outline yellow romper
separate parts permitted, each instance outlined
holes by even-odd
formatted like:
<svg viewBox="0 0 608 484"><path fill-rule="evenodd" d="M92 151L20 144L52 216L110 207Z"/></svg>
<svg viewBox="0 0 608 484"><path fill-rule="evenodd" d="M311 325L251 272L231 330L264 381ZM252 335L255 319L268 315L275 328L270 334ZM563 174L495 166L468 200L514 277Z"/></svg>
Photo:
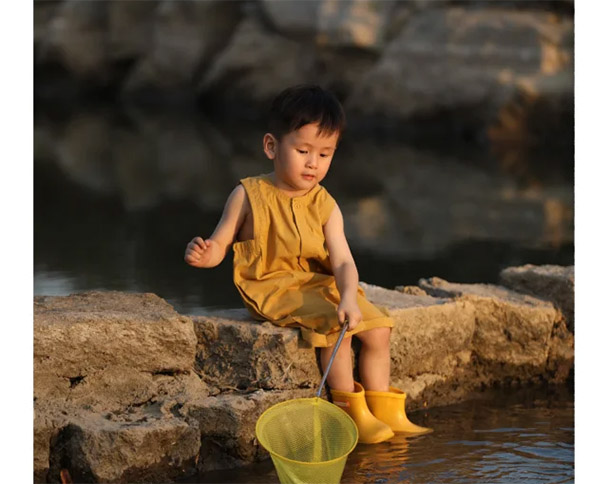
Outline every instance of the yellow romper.
<svg viewBox="0 0 608 484"><path fill-rule="evenodd" d="M234 243L234 282L242 297L245 305L255 319L269 321L278 326L300 327L303 339L316 347L332 346L337 340L340 327L336 311L341 298L332 271L323 231L323 227L334 208L335 201L323 187L318 185L303 196L290 198L273 184L268 174L240 180L247 194L253 214L253 239ZM347 337L360 332L378 327L391 327L395 324L385 309L376 307L366 299L363 290L359 286L356 298L364 319L353 330L346 333Z"/></svg>

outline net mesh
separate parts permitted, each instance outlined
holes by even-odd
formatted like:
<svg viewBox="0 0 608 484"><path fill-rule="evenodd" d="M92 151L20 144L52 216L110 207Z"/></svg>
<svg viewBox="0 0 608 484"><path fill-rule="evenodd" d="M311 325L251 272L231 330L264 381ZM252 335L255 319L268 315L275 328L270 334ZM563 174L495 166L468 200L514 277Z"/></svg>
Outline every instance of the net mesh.
<svg viewBox="0 0 608 484"><path fill-rule="evenodd" d="M356 424L346 413L336 406L320 398L290 400L277 404L265 411L258 420L256 427L256 435L261 445L269 451L281 483L284 484L339 483L348 455L354 448L358 439Z"/></svg>

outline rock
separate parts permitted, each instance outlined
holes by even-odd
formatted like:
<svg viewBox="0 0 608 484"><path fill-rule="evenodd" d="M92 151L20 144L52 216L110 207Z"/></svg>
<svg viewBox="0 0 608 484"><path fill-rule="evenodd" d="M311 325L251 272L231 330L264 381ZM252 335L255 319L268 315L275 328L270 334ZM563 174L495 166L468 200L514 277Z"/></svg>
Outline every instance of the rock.
<svg viewBox="0 0 608 484"><path fill-rule="evenodd" d="M147 1L143 2L134 2L113 1L105 3L107 22L105 26L107 43L106 44L108 58L109 62L130 62L146 54L149 50L151 45L155 45L154 38L156 31L154 21L158 7L158 2Z"/></svg>
<svg viewBox="0 0 608 484"><path fill-rule="evenodd" d="M365 49L373 51L379 51L383 48L387 29L395 3L394 1L387 1L379 2L367 0L352 2L336 2L327 0L321 3L319 13L317 43L321 45L328 45L334 47Z"/></svg>
<svg viewBox="0 0 608 484"><path fill-rule="evenodd" d="M191 371L196 349L196 338L191 319L180 315L165 301L153 294L131 294L116 292L90 292L63 297L36 296L34 302L34 372L41 375L51 373L67 380L85 378L92 371L103 370L109 367L125 367L154 374L184 373Z"/></svg>
<svg viewBox="0 0 608 484"><path fill-rule="evenodd" d="M49 476L54 481L59 481L59 471L67 467L74 482L128 483L135 482L166 482L193 472L200 447L200 433L195 422L187 423L175 417L157 416L150 414L135 418L114 421L96 414L82 413L70 417L70 423L61 430L52 443Z"/></svg>
<svg viewBox="0 0 608 484"><path fill-rule="evenodd" d="M321 376L314 349L305 345L299 337L299 329L276 327L269 322L261 323L253 322L246 309L220 311L211 316L193 316L194 325L198 340L196 362L196 368L202 378L208 385L221 389L256 389L277 390L316 387L320 382Z"/></svg>
<svg viewBox="0 0 608 484"><path fill-rule="evenodd" d="M265 30L259 21L253 18L244 18L236 29L227 46L216 58L213 64L202 78L199 87L205 97L230 96L230 102L242 100L259 106L273 98L280 91L290 86L301 83L310 76L306 75L312 70L314 55L307 46Z"/></svg>
<svg viewBox="0 0 608 484"><path fill-rule="evenodd" d="M505 268L500 274L500 283L507 287L516 291L529 294L552 302L562 311L566 318L568 330L574 333L574 266L567 267L551 265L537 266L529 264L523 266Z"/></svg>
<svg viewBox="0 0 608 484"><path fill-rule="evenodd" d="M365 115L399 119L428 118L439 112L444 119L446 112L452 112L460 124L478 127L490 125L503 105L512 101L524 88L527 79L553 75L564 70L571 70L573 54L571 42L573 27L572 19L541 11L515 11L500 8L482 9L465 8L458 6L444 6L443 8L419 10L410 16L400 32L386 47L380 60L361 80L351 93L346 105L348 111ZM546 92L536 91L537 98L551 98L554 92L549 88ZM568 88L571 94L573 78Z"/></svg>
<svg viewBox="0 0 608 484"><path fill-rule="evenodd" d="M475 306L467 301L455 301L423 295L410 295L366 284L361 284L368 298L375 304L386 307L395 321L391 337L391 385L399 387L408 394L407 403L408 409L420 408L426 404L437 406L463 399L479 385L477 378L471 378L467 385L459 385L459 391L455 392L455 383L462 380L461 373L471 373L472 359L472 342L476 327ZM432 392L428 389L438 387Z"/></svg>
<svg viewBox="0 0 608 484"><path fill-rule="evenodd" d="M327 46L350 49L364 49L374 51L380 50L384 44L386 27L395 3L394 1L377 2L366 0L362 0L355 2L335 2L331 0L315 0L303 2L279 2L275 0L261 0L260 5L263 13L273 28L288 38L309 42L313 41L319 46Z"/></svg>
<svg viewBox="0 0 608 484"><path fill-rule="evenodd" d="M52 13L48 26L44 31L44 37L40 41L38 60L43 63L58 63L62 65L77 78L94 79L97 84L103 84L109 80L106 65L108 59L104 41L105 33L106 11L106 2L83 2L75 0L66 0L58 5Z"/></svg>
<svg viewBox="0 0 608 484"><path fill-rule="evenodd" d="M261 0L259 3L262 15L266 18L272 27L283 35L290 38L313 39L317 31L319 8L325 2L322 0L316 0L289 2L285 2L273 0Z"/></svg>
<svg viewBox="0 0 608 484"><path fill-rule="evenodd" d="M187 474L241 466L269 457L255 438L255 425L260 414L276 403L295 398L313 398L320 376L315 350L301 343L298 330L253 321L245 310L224 310L187 318L176 313L170 305L155 295L108 292L93 292L61 297L39 296L35 298L34 355L34 482L57 482L64 467L77 482L163 482L179 479ZM391 384L407 391L407 410L457 402L471 397L487 386L544 381L561 384L573 375L573 335L567 328L562 314L548 302L495 285L453 283L434 278L420 281L420 291L399 292L361 283L370 301L387 309L395 322L391 338ZM356 357L360 347L353 344Z"/></svg>
<svg viewBox="0 0 608 484"><path fill-rule="evenodd" d="M123 86L123 92L127 95L148 88L159 90L173 89L177 91L195 93L194 81L206 70L212 60L224 47L229 40L241 17L241 8L238 2L211 1L203 2L171 1L161 1L156 3L156 14L150 23L152 37Z"/></svg>
<svg viewBox="0 0 608 484"><path fill-rule="evenodd" d="M50 447L52 442L55 441L61 429L69 423L66 411L52 404L42 404L45 408L44 412L39 409L41 405L34 402L33 438L34 476L34 482L39 483L44 483L49 482L48 478L50 455Z"/></svg>
<svg viewBox="0 0 608 484"><path fill-rule="evenodd" d="M133 370L122 367L113 367L101 372L93 372L80 382L72 385L66 396L66 401L97 411L118 411L129 406L135 406L157 401L161 401L169 396L174 400L182 403L189 398L208 395L207 387L195 372L175 375L152 374Z"/></svg>
<svg viewBox="0 0 608 484"><path fill-rule="evenodd" d="M231 468L262 459L267 458L268 454L258 443L255 434L255 425L259 416L274 404L297 398L310 398L314 396L314 390L308 389L298 390L266 391L259 390L246 395L230 394L230 393L186 403L180 412L196 421L201 431L201 455L198 466L199 471L208 471L218 469Z"/></svg>
<svg viewBox="0 0 608 484"><path fill-rule="evenodd" d="M476 328L472 343L472 349L478 359L493 367L502 369L498 372L504 377L530 377L543 373L549 356L550 339L554 328L563 324L561 316L552 305L545 301L498 286L486 284L466 284L450 283L439 278L421 279L418 285L428 293L443 297L451 297L473 303L475 308Z"/></svg>
<svg viewBox="0 0 608 484"><path fill-rule="evenodd" d="M405 293L405 294L417 296L427 296L427 293L422 289L417 286L396 286L395 289L396 291Z"/></svg>
<svg viewBox="0 0 608 484"><path fill-rule="evenodd" d="M61 2L53 1L46 1L44 2L35 2L33 6L34 22L34 44L37 45L47 36L48 27L56 13L56 11Z"/></svg>

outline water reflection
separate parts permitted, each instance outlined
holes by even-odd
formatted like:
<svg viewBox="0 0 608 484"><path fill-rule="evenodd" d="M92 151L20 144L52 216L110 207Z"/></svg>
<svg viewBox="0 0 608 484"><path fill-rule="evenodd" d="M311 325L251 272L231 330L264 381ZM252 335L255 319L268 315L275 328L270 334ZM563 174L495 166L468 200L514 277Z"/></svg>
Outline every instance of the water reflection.
<svg viewBox="0 0 608 484"><path fill-rule="evenodd" d="M482 399L450 406L411 413L412 419L421 425L433 427L434 433L412 437L396 436L390 441L375 445L358 445L348 459L342 480L343 484L394 483L420 483L471 484L486 483L507 484L524 481L539 483L574 483L574 417L573 394L571 389L560 387L551 389L531 389L512 392L492 392ZM192 483L279 483L270 461L241 469L211 472L182 481Z"/></svg>
<svg viewBox="0 0 608 484"><path fill-rule="evenodd" d="M40 109L35 116L34 230L35 236L35 294L55 294L92 289L112 289L154 292L171 301L181 312L192 313L208 307L240 307L240 299L231 281L230 257L214 271L195 270L182 262L185 243L195 235L209 235L219 219L225 198L240 178L272 170L259 149L263 132L259 121L241 125L208 119L200 113L141 112L131 108L95 108L59 113ZM364 281L389 287L416 283L419 278L437 276L460 282L495 282L500 268L525 263L573 264L573 190L571 178L572 159L553 159L553 167L540 182L537 175L533 184L502 171L500 161L481 148L417 147L400 143L398 137L365 138L347 132L324 184L339 202L346 221L346 231ZM536 157L527 163L532 171L543 157Z"/></svg>

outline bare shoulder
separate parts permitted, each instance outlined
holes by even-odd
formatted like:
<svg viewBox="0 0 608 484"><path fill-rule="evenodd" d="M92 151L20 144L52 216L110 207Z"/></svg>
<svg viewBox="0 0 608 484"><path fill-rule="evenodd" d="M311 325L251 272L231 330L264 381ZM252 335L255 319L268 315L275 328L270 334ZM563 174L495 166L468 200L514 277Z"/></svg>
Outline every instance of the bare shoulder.
<svg viewBox="0 0 608 484"><path fill-rule="evenodd" d="M245 214L250 208L248 198L245 190L243 186L239 183L232 191L228 197L225 207L225 211L234 212L236 211L241 216Z"/></svg>
<svg viewBox="0 0 608 484"><path fill-rule="evenodd" d="M232 191L228 197L220 220L211 238L217 241L221 246L226 247L232 244L244 221L247 217L247 213L251 211L245 190L243 186L239 184Z"/></svg>
<svg viewBox="0 0 608 484"><path fill-rule="evenodd" d="M331 211L328 219L324 227L330 226L330 228L341 227L343 226L343 216L341 211L337 202L335 202Z"/></svg>

